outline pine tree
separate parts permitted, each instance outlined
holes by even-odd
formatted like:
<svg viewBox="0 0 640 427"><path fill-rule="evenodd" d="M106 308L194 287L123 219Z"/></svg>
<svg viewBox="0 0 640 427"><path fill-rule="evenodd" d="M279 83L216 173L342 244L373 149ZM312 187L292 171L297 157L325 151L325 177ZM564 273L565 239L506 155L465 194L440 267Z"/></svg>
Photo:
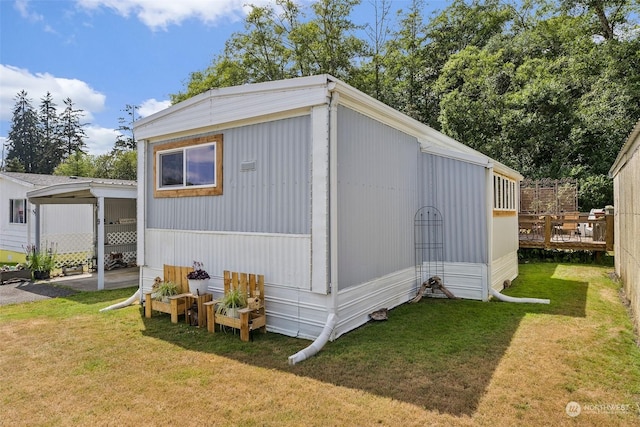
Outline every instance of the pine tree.
<svg viewBox="0 0 640 427"><path fill-rule="evenodd" d="M66 107L59 119L59 133L63 150L63 158L68 158L78 151L85 154L86 144L83 140L87 137L83 127L87 125L80 122L81 117L84 116L83 110L75 109L73 102L69 97L64 100Z"/></svg>
<svg viewBox="0 0 640 427"><path fill-rule="evenodd" d="M11 127L8 135L9 147L7 156L7 160L17 159L27 173L37 173L38 158L42 156L42 154L39 146L40 136L37 113L33 108L30 100L26 91L22 90L15 98L16 102L13 112Z"/></svg>
<svg viewBox="0 0 640 427"><path fill-rule="evenodd" d="M56 110L56 105L53 101L51 94L48 91L41 101L39 112L39 126L41 137L40 144L42 148L42 156L40 156L38 164L38 173L51 174L57 165L60 163L62 152L60 137L58 133L59 129L59 122Z"/></svg>
<svg viewBox="0 0 640 427"><path fill-rule="evenodd" d="M4 171L9 172L20 172L24 174L25 170L23 165L18 158L13 158L9 160L8 160L4 168Z"/></svg>

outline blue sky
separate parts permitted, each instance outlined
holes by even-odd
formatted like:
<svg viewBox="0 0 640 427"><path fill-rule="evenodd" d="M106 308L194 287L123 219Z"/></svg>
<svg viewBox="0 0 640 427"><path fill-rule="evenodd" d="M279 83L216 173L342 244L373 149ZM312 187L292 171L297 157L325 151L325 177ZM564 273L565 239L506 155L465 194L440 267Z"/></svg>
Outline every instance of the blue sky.
<svg viewBox="0 0 640 427"><path fill-rule="evenodd" d="M127 104L137 105L143 117L169 106L169 94L182 90L191 72L206 69L214 56L222 51L225 42L233 32L242 31L246 3L265 4L267 0L12 0L0 0L0 143L5 144L16 94L25 89L36 108L46 92L50 91L59 108L68 96L85 114L88 152L99 155L110 150L115 140L118 118L125 115L122 111ZM372 9L372 0L364 0L353 22L365 24ZM408 6L408 0L393 1L393 11ZM431 1L431 5L440 9L446 7L447 1Z"/></svg>

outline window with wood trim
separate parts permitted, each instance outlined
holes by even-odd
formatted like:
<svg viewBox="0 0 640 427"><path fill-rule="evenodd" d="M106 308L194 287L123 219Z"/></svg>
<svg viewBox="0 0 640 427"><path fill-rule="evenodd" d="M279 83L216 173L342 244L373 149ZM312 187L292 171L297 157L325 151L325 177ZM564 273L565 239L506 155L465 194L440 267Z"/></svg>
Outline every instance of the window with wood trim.
<svg viewBox="0 0 640 427"><path fill-rule="evenodd" d="M26 224L28 215L27 214L27 203L26 199L10 199L9 208L10 208L9 217L9 222L13 224Z"/></svg>
<svg viewBox="0 0 640 427"><path fill-rule="evenodd" d="M493 179L493 187L494 201L493 206L494 210L503 211L516 211L516 181L500 175L494 174Z"/></svg>
<svg viewBox="0 0 640 427"><path fill-rule="evenodd" d="M165 197L181 197L222 195L222 178L223 142L222 133L213 136L199 137L175 142L160 144L154 147L154 197L158 198Z"/></svg>

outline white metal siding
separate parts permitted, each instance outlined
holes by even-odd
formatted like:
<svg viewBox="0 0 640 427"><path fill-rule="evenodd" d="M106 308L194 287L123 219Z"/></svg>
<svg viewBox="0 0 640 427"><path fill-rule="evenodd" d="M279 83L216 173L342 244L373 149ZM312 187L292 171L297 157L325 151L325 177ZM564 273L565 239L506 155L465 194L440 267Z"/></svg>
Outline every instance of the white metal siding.
<svg viewBox="0 0 640 427"><path fill-rule="evenodd" d="M416 295L415 272L414 268L407 268L340 291L339 296L339 320L334 332L337 337L364 324L370 320L369 314L381 308L386 308L390 309L407 302ZM487 268L485 264L457 263L445 263L446 279L446 286L453 294L461 298L479 300L485 300L483 293L486 284Z"/></svg>
<svg viewBox="0 0 640 427"><path fill-rule="evenodd" d="M625 292L631 303L636 322L640 323L640 150L636 149L634 153L630 151L629 155L631 156L614 177L615 231L615 250L616 270L624 285Z"/></svg>
<svg viewBox="0 0 640 427"><path fill-rule="evenodd" d="M292 336L307 338L315 338L320 332L326 320L329 296L312 293L310 289L311 236L306 235L206 232L183 230L169 230L147 229L145 243L147 265L142 268L142 286L144 290L150 290L155 276L162 276L162 264L179 265L191 265L194 260L203 262L205 270L213 277L209 289L216 298L221 296L223 287L222 278L223 270L250 272L265 275L265 300L268 330Z"/></svg>
<svg viewBox="0 0 640 427"><path fill-rule="evenodd" d="M222 130L224 144L223 175L223 192L222 196L166 198L153 199L153 144L149 145L147 153L147 179L150 184L147 189L147 227L152 228L179 229L195 230L309 234L311 226L311 174L310 169L311 131L309 115L273 122ZM241 162L255 162L255 170L241 171Z"/></svg>
<svg viewBox="0 0 640 427"><path fill-rule="evenodd" d="M414 262L413 239L413 217L417 209L418 182L417 161L419 146L415 138L341 106L338 111L337 137L338 153L338 265L339 289L357 285L411 266Z"/></svg>
<svg viewBox="0 0 640 427"><path fill-rule="evenodd" d="M494 261L508 255L517 252L519 248L518 233L518 215L513 216L499 217L493 217L493 255Z"/></svg>
<svg viewBox="0 0 640 427"><path fill-rule="evenodd" d="M445 261L451 262L480 263L484 264L488 263L487 245L488 240L486 214L485 167L461 161L424 153L421 157L421 206L435 206L441 213L444 220L444 243Z"/></svg>
<svg viewBox="0 0 640 427"><path fill-rule="evenodd" d="M496 291L502 291L505 280L514 280L518 275L518 258L517 251L513 251L508 253L501 257L493 260L491 272L492 272L491 285Z"/></svg>

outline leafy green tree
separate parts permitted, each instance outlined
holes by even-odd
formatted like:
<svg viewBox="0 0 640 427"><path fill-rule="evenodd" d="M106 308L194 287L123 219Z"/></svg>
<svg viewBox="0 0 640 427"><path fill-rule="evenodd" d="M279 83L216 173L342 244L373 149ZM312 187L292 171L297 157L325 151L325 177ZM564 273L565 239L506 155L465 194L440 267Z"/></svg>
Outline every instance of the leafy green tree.
<svg viewBox="0 0 640 427"><path fill-rule="evenodd" d="M432 125L436 124L437 115L429 120L426 105L429 89L425 79L433 70L428 62L425 54L426 28L421 11L424 7L424 0L412 0L407 11L399 11L400 20L399 29L394 32L386 47L387 54L384 59L385 72L389 80L383 102L416 119Z"/></svg>
<svg viewBox="0 0 640 427"><path fill-rule="evenodd" d="M59 164L55 169L53 173L54 175L63 176L95 177L96 177L92 156L77 150Z"/></svg>
<svg viewBox="0 0 640 427"><path fill-rule="evenodd" d="M87 124L81 123L81 119L84 115L83 110L74 108L74 102L69 98L67 98L63 101L66 107L59 118L59 122L60 126L59 133L64 149L63 157L66 158L71 156L75 153L79 151L86 154L86 145L85 140L87 136L83 128Z"/></svg>
<svg viewBox="0 0 640 427"><path fill-rule="evenodd" d="M312 17L308 20L302 21L304 15L295 2L288 0L278 0L279 15L272 6L253 6L245 21L245 32L233 34L225 44L224 52L216 57L206 70L192 73L187 84L186 92L171 95L172 102L179 102L215 87L221 87L274 80L298 76L304 76L327 73L348 81L353 76L357 74L356 59L366 55L366 44L354 34L360 29L348 18L354 7L359 4L359 0L319 0L311 4Z"/></svg>
<svg viewBox="0 0 640 427"><path fill-rule="evenodd" d="M360 0L317 0L311 7L315 15L309 22L300 25L300 32L311 41L308 45L310 57L313 61L313 65L318 68L310 71L315 74L327 73L344 80L348 81L355 71L354 59L366 54L365 45L354 33L362 28L353 23L349 18L355 6L359 4Z"/></svg>
<svg viewBox="0 0 640 427"><path fill-rule="evenodd" d="M38 126L38 117L36 112L33 107L26 91L22 90L17 95L15 99L16 103L13 110L10 130L8 134L8 147L7 160L16 159L23 167L25 172L30 173L38 173L38 159L42 154L39 149L40 133Z"/></svg>
<svg viewBox="0 0 640 427"><path fill-rule="evenodd" d="M615 38L619 29L623 29L628 20L629 14L638 11L639 4L636 2L634 7L634 1L624 0L560 0L560 10L568 14L576 14L587 17L591 31L607 40L611 40Z"/></svg>
<svg viewBox="0 0 640 427"><path fill-rule="evenodd" d="M247 77L250 82L258 82L278 80L288 77L286 68L289 61L290 53L286 47L283 39L284 33L282 27L277 21L273 8L269 5L262 7L253 7L245 20L245 26L246 32L233 34L231 39L226 42L225 53L233 52L234 57L241 63L247 71Z"/></svg>
<svg viewBox="0 0 640 427"><path fill-rule="evenodd" d="M137 153L134 149L130 151L122 152L114 155L112 172L109 177L113 179L136 180L137 178Z"/></svg>

